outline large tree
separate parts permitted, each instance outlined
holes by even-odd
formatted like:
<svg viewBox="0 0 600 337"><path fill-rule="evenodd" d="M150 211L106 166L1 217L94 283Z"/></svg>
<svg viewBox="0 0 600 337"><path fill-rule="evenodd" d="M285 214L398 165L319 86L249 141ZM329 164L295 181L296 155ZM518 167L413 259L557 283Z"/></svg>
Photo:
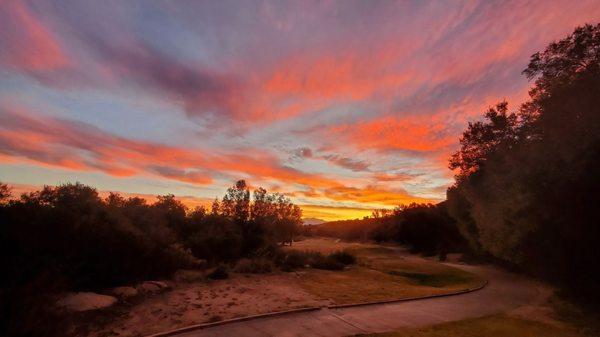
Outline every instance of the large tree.
<svg viewBox="0 0 600 337"><path fill-rule="evenodd" d="M530 92L530 100L513 113L509 113L504 102L487 112L484 121L471 123L461 138L461 149L450 159L450 167L458 170L456 183L448 192L448 206L451 213L459 222L463 232L477 248L498 258L554 281L572 290L584 290L599 297L600 293L596 285L600 278L590 270L600 257L597 241L600 237L600 219L595 195L600 188L600 80L600 25L587 25L576 29L571 35L559 41L551 43L544 51L534 54L524 74L536 82Z"/></svg>

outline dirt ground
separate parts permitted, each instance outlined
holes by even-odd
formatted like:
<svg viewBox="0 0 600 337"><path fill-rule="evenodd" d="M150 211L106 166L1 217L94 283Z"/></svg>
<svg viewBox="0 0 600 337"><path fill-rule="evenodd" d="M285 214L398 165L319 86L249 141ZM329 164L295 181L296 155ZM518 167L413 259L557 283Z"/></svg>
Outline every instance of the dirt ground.
<svg viewBox="0 0 600 337"><path fill-rule="evenodd" d="M231 273L229 279L214 280L182 274L167 282L173 288L166 292L136 299L131 303L122 303L106 312L104 319L96 318L87 335L94 337L111 336L142 336L196 324L257 314L311 306L324 306L332 304L364 302L373 300L392 299L448 292L473 286L482 280L471 278L471 274L436 262L411 255L396 247L388 247L372 244L348 243L330 239L313 238L296 243L290 249L311 250L326 253L347 248L358 257L359 263L343 271L333 271L305 269L289 273L275 272L268 274L243 274Z"/></svg>
<svg viewBox="0 0 600 337"><path fill-rule="evenodd" d="M200 323L214 321L250 315L310 306L323 306L329 304L329 301L318 299L297 286L295 273L258 275L250 274L233 274L229 279L212 281L199 281L190 283L182 282L172 282L173 290L161 294L155 295L125 310L124 314L103 328L90 334L90 336L141 336Z"/></svg>

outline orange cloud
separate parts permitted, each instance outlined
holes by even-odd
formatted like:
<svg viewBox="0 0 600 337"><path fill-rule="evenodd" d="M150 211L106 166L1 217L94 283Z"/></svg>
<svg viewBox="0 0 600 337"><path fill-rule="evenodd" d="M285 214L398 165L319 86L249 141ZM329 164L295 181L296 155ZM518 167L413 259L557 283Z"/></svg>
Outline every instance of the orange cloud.
<svg viewBox="0 0 600 337"><path fill-rule="evenodd" d="M382 173L378 172L373 174L373 178L375 181L382 182L403 181L411 180L411 179L415 178L415 175L411 174L399 173L387 174L389 173Z"/></svg>
<svg viewBox="0 0 600 337"><path fill-rule="evenodd" d="M386 91L391 88L398 87L410 80L411 76L408 72L396 72L389 69L402 53L399 51L383 49L380 54L368 56L354 54L351 50L346 53L339 52L339 56L328 55L315 59L307 55L297 56L290 60L283 61L266 81L263 88L270 93L284 96L293 95L304 98L315 99L325 98L332 99L364 100L377 92Z"/></svg>
<svg viewBox="0 0 600 337"><path fill-rule="evenodd" d="M448 125L440 121L436 122L431 116L413 116L402 118L397 118L388 116L381 118L366 122L361 122L349 125L341 125L330 127L329 132L335 137L340 137L349 141L360 149L396 150L419 151L436 151L444 148L456 142L456 136L448 131Z"/></svg>
<svg viewBox="0 0 600 337"><path fill-rule="evenodd" d="M263 152L249 149L241 153L222 153L211 152L200 149L189 149L127 139L109 134L87 124L57 119L34 118L24 111L5 108L0 114L0 153L6 156L18 157L39 163L79 170L94 170L117 176L125 176L139 174L149 174L196 184L208 184L212 182L211 171L248 174L259 179L271 178L283 182L325 188L340 186L339 182L318 174L307 173L281 165L276 157Z"/></svg>
<svg viewBox="0 0 600 337"><path fill-rule="evenodd" d="M436 201L431 199L424 198L413 196L401 189L391 190L386 189L376 186L368 186L359 188L343 186L342 187L330 188L324 190L324 196L329 199L339 201L350 201L364 204L379 205L396 206L404 204L417 203L424 203Z"/></svg>
<svg viewBox="0 0 600 337"><path fill-rule="evenodd" d="M317 218L326 221L331 221L347 219L363 218L365 216L370 216L373 210L374 209L368 208L340 207L331 206L311 205L299 205L302 210L304 218Z"/></svg>

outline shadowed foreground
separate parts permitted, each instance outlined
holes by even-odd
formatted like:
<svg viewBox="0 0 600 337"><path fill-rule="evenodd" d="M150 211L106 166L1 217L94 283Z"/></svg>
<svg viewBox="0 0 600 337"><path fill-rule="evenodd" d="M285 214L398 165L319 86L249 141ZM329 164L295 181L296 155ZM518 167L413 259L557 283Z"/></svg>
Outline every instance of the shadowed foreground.
<svg viewBox="0 0 600 337"><path fill-rule="evenodd" d="M383 332L406 327L416 327L493 314L516 308L522 305L534 303L540 301L542 296L538 290L539 284L489 266L457 266L455 266L477 274L489 280L488 286L476 292L454 296L405 302L338 309L324 309L316 311L240 322L184 333L178 336L295 336L345 336L363 333Z"/></svg>

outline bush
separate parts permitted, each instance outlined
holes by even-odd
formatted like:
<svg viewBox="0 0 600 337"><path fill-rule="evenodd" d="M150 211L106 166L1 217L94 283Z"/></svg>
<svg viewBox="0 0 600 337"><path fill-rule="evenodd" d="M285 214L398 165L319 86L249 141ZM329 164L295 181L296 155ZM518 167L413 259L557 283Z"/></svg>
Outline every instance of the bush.
<svg viewBox="0 0 600 337"><path fill-rule="evenodd" d="M284 271L292 271L296 269L303 268L308 264L308 257L306 252L304 252L293 250L289 250L291 251L284 252L278 256L276 262L280 268Z"/></svg>
<svg viewBox="0 0 600 337"><path fill-rule="evenodd" d="M284 271L291 271L308 266L318 269L333 270L343 270L345 265L356 264L356 257L347 251L338 251L325 256L322 253L313 251L303 251L291 250L282 253L277 257L276 262L279 267Z"/></svg>
<svg viewBox="0 0 600 337"><path fill-rule="evenodd" d="M337 251L332 253L331 253L328 257L333 259L345 265L349 265L356 264L357 260L355 256L349 252L347 251Z"/></svg>
<svg viewBox="0 0 600 337"><path fill-rule="evenodd" d="M311 265L312 267L317 269L332 270L343 270L344 268L344 264L338 261L330 255L328 256L324 256L320 253L319 257L314 260Z"/></svg>
<svg viewBox="0 0 600 337"><path fill-rule="evenodd" d="M215 280L226 279L230 276L225 265L218 265L212 272L207 275L209 279Z"/></svg>
<svg viewBox="0 0 600 337"><path fill-rule="evenodd" d="M234 271L240 273L270 273L274 269L273 262L266 258L261 257L257 258L250 259L244 258L238 261L235 266Z"/></svg>

